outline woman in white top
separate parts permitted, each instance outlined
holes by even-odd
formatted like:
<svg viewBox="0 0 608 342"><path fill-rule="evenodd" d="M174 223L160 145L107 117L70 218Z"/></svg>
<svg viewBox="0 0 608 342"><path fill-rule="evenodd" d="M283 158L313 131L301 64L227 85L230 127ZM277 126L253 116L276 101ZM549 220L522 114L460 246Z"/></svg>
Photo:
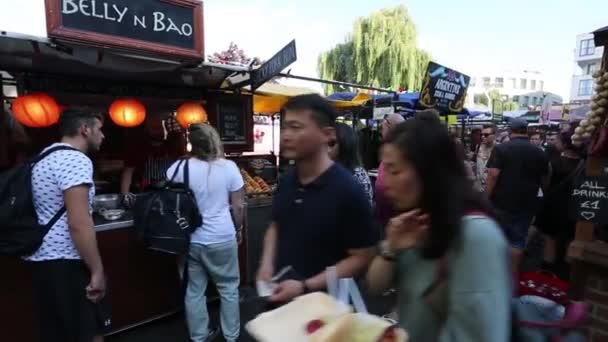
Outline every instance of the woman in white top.
<svg viewBox="0 0 608 342"><path fill-rule="evenodd" d="M190 187L193 191L204 223L192 234L190 249L187 262L188 282L185 299L186 315L191 341L202 342L207 340L209 333L209 317L206 305L205 291L209 280L215 283L221 298L221 327L226 341L236 341L239 336L240 325L238 288L240 282L238 260L238 243L240 239L244 208L244 183L238 168L234 162L225 159L220 137L214 128L206 124L196 124L189 127L192 151L189 163ZM167 171L168 179L174 172L178 163L174 163ZM178 172L176 181L181 183L183 172Z"/></svg>

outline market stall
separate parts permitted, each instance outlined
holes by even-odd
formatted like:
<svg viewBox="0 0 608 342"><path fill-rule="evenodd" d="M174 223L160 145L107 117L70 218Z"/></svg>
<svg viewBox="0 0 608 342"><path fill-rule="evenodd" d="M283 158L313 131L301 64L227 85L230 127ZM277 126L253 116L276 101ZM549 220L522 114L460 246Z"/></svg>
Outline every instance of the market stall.
<svg viewBox="0 0 608 342"><path fill-rule="evenodd" d="M571 279L572 297L578 300L583 300L591 305L591 319L588 325L588 333L589 341L604 341L608 335L608 328L604 322L608 317L605 307L607 297L605 292L608 287L608 250L606 229L608 225L608 128L607 124L608 110L608 26L594 32L595 46L604 46L601 70L594 74L595 84L595 92L586 117L572 138L572 142L577 145L588 144L588 156L584 171L575 180L571 196L571 213L577 220L575 240L570 246L568 253L571 263Z"/></svg>
<svg viewBox="0 0 608 342"><path fill-rule="evenodd" d="M7 169L37 153L58 138L58 132L48 115L60 115L60 109L69 106L86 106L105 114L104 133L105 141L98 153L92 157L97 194L111 195L119 192L122 172L130 157L148 153L143 126L148 120L161 123L165 138L172 134L186 138L185 127L192 123L207 122L217 128L226 152L231 156L253 150L253 95L226 87L227 81L235 73L251 75L251 81L264 82L264 78L247 69L204 63L202 2L187 0L146 0L146 6L134 6L122 14L129 17L128 23L108 19L98 20L78 10L60 11L60 0L47 0L48 38L26 36L4 32L0 33L0 90L0 130L4 139L0 151L2 169ZM146 250L137 239L131 212L126 209L120 217L111 220L94 212L95 228L112 298L113 333L136 326L182 310L181 281L175 256ZM0 258L0 268L5 276L0 284L0 319L3 323L3 337L11 341L34 341L36 335L30 274L26 264L16 259ZM237 159L248 187L260 195L268 193L277 168L268 168L264 161ZM242 283L251 282L246 240L239 249ZM55 103L56 111L39 117L29 104L41 106L46 100ZM130 190L136 192L144 190L134 180ZM151 23L154 18L157 28L162 24L167 29L159 33ZM178 140L177 148L186 150L185 140ZM134 115L117 115L126 111ZM17 100L22 106L12 106ZM269 164L276 165L276 161L268 160Z"/></svg>

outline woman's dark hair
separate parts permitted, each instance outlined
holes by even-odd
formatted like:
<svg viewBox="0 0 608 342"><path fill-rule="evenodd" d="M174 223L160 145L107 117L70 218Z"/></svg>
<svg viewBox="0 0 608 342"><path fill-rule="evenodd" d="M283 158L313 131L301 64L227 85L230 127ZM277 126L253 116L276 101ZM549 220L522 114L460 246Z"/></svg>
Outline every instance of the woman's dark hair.
<svg viewBox="0 0 608 342"><path fill-rule="evenodd" d="M403 158L412 164L421 183L421 190L419 208L430 215L431 219L428 238L422 249L423 258L434 259L442 257L460 234L462 217L472 211L480 211L489 216L495 218L494 211L481 195L474 190L471 182L468 178L465 169L464 161L456 143L450 136L446 127L442 124L436 111L428 110L418 113L416 117L395 126L386 139L386 143L396 146L401 152Z"/></svg>
<svg viewBox="0 0 608 342"><path fill-rule="evenodd" d="M343 166L352 172L354 172L356 168L362 165L359 153L357 137L353 128L343 123L337 123L335 128L336 130L336 138L338 146L337 161Z"/></svg>

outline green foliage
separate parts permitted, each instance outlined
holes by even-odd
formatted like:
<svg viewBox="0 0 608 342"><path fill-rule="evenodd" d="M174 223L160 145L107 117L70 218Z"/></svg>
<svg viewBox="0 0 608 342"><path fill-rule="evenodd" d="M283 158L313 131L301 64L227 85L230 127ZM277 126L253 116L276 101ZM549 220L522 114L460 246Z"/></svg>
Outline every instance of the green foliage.
<svg viewBox="0 0 608 342"><path fill-rule="evenodd" d="M371 13L369 17L356 19L352 32L343 43L339 44L332 49L321 54L318 59L318 71L321 78L354 83L377 87L395 89L420 90L425 72L430 58L428 54L416 47L416 28L404 5ZM325 85L325 89L328 93L345 90L337 86Z"/></svg>
<svg viewBox="0 0 608 342"><path fill-rule="evenodd" d="M483 94L475 94L474 97L474 103L476 104L480 104L485 106L489 106L490 101L487 95L482 93Z"/></svg>
<svg viewBox="0 0 608 342"><path fill-rule="evenodd" d="M492 100L501 100L501 96L498 90L494 89L493 89L488 92L489 99L490 98Z"/></svg>
<svg viewBox="0 0 608 342"><path fill-rule="evenodd" d="M511 101L503 104L503 107L504 111L514 111L519 109L519 104L516 102Z"/></svg>

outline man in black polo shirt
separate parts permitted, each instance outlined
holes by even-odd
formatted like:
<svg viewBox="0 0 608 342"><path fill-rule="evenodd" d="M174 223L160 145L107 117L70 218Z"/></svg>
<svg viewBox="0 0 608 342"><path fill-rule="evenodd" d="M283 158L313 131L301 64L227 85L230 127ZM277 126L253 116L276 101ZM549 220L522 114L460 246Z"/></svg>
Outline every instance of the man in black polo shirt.
<svg viewBox="0 0 608 342"><path fill-rule="evenodd" d="M376 237L373 230L371 209L362 188L354 180L350 172L331 160L328 153L328 143L335 139L335 112L332 106L318 94L293 97L285 104L281 133L281 152L286 159L295 160L296 164L280 181L278 190L274 197L272 222L265 236L261 262L257 280L269 281L275 273L288 266L293 268L288 280L281 281L269 301L280 303L286 302L306 292L326 289L325 268L336 265L338 277L352 277L365 269L371 259Z"/></svg>
<svg viewBox="0 0 608 342"><path fill-rule="evenodd" d="M527 133L527 122L520 119L514 119L509 124L511 135L511 140L495 147L487 164L488 172L487 188L486 189L488 196L503 216L506 233L512 247L512 264L515 274L517 274L525 245L530 224L538 208L538 192L540 187L545 191L549 178L549 163L545 153L540 149L530 143Z"/></svg>

